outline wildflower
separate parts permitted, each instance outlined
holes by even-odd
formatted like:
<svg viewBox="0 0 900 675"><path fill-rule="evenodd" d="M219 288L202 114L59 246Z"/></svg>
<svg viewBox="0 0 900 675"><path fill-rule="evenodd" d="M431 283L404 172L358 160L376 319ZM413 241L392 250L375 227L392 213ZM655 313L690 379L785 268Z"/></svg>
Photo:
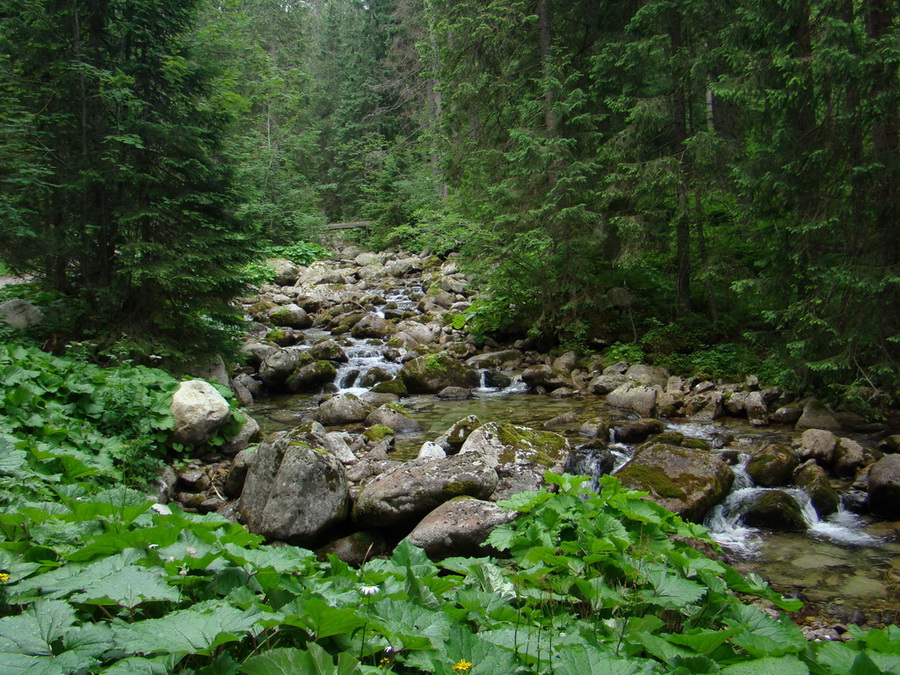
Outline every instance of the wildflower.
<svg viewBox="0 0 900 675"><path fill-rule="evenodd" d="M379 592L379 588L376 586L361 586L360 591L363 595L368 596L374 595Z"/></svg>
<svg viewBox="0 0 900 675"><path fill-rule="evenodd" d="M463 673L467 673L472 667L474 664L463 659L460 659L451 669L451 670Z"/></svg>
<svg viewBox="0 0 900 675"><path fill-rule="evenodd" d="M192 558L196 557L197 552L195 548L190 546L186 548L186 550L187 554Z"/></svg>
<svg viewBox="0 0 900 675"><path fill-rule="evenodd" d="M181 576L186 576L187 574L187 570L183 568L179 570L178 574Z"/></svg>
<svg viewBox="0 0 900 675"><path fill-rule="evenodd" d="M148 549L152 550L158 548L159 546L158 544L152 543L148 545Z"/></svg>
<svg viewBox="0 0 900 675"><path fill-rule="evenodd" d="M175 561L175 560L174 556L170 555L166 557L166 562L171 563Z"/></svg>
<svg viewBox="0 0 900 675"><path fill-rule="evenodd" d="M11 576L7 573L0 573L0 583L5 583L9 581L10 577Z"/></svg>

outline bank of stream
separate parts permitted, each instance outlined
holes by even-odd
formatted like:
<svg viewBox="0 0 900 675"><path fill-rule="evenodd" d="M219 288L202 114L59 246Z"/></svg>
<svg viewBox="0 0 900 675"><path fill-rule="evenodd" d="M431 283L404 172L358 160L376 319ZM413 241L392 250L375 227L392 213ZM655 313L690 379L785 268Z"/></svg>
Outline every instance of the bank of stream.
<svg viewBox="0 0 900 675"><path fill-rule="evenodd" d="M743 526L733 505L756 489L741 468L751 452L771 443L792 444L800 433L785 425L756 426L732 417L720 417L712 421L700 423L678 418L664 419L668 429L730 451L736 479L728 498L709 513L705 522L713 538L720 543L729 562L743 572L760 574L782 593L807 600L810 622L826 617L833 623L860 623L872 626L890 623L900 614L900 524L852 514L842 509L822 522L797 490L808 527L806 532L770 532ZM510 423L536 429L546 428L567 437L573 446L586 442L579 432L584 419L600 420L611 429L638 416L633 413L610 405L601 397L579 394L556 397L537 395L510 372L513 381L503 388L487 386L485 378L464 400L443 399L431 394L405 395L398 404L421 428L418 432L394 434L390 459L407 460L415 458L425 442L434 440L460 419L474 414L482 422ZM249 410L265 434L291 429L313 419L324 394L344 393L363 394L370 389L359 385L367 372L377 369L388 377L397 376L405 348L388 347L388 340L334 335L321 324L296 331L299 343L289 348L302 352L321 341L334 338L340 343L348 359L338 365L334 382L316 393L270 393L256 398ZM389 290L368 312L373 317L411 317L423 285L419 281ZM633 454L634 445L617 442L615 437L608 440L619 467ZM328 429L358 433L366 428L358 423ZM864 444L873 440L864 436L855 437ZM837 487L850 488L850 481Z"/></svg>

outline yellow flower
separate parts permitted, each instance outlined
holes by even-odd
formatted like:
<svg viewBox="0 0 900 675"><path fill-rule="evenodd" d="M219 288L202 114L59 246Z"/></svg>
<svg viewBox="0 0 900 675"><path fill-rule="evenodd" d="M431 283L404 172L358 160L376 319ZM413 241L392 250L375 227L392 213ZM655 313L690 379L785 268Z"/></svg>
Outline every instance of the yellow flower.
<svg viewBox="0 0 900 675"><path fill-rule="evenodd" d="M11 576L7 573L0 573L0 583L5 583L9 581L10 577Z"/></svg>
<svg viewBox="0 0 900 675"><path fill-rule="evenodd" d="M452 668L453 671L457 671L459 672L466 673L470 670L473 665L474 664L463 659L460 659Z"/></svg>

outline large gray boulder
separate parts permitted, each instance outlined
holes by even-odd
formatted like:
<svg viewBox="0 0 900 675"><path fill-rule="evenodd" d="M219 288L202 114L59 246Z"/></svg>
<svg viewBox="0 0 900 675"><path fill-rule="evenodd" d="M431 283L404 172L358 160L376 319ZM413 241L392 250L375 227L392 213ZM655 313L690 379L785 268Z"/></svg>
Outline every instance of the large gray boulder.
<svg viewBox="0 0 900 675"><path fill-rule="evenodd" d="M477 368L504 368L517 366L522 361L523 353L517 349L507 349L498 351L490 352L473 356L467 359L467 365Z"/></svg>
<svg viewBox="0 0 900 675"><path fill-rule="evenodd" d="M299 367L286 379L285 384L288 390L294 393L313 392L320 390L325 385L334 382L337 376L337 369L331 362L323 360L305 364Z"/></svg>
<svg viewBox="0 0 900 675"><path fill-rule="evenodd" d="M17 330L25 330L44 321L44 316L43 312L31 303L23 299L15 298L0 303L0 320L4 321L13 328Z"/></svg>
<svg viewBox="0 0 900 675"><path fill-rule="evenodd" d="M441 559L450 556L468 556L473 557L490 555L495 552L482 546L493 528L501 524L510 522L516 518L516 512L504 509L493 502L469 497L457 497L439 506L422 519L405 539L412 544L424 549L431 559Z"/></svg>
<svg viewBox="0 0 900 675"><path fill-rule="evenodd" d="M890 454L880 459L870 468L868 482L868 506L873 513L890 519L900 519L900 454Z"/></svg>
<svg viewBox="0 0 900 675"><path fill-rule="evenodd" d="M368 314L352 326L351 335L355 338L359 339L370 338L382 338L391 335L395 332L395 328L393 324L387 320L374 314Z"/></svg>
<svg viewBox="0 0 900 675"><path fill-rule="evenodd" d="M875 462L880 458L881 454L849 438L840 438L835 449L833 470L838 476L853 477L861 469Z"/></svg>
<svg viewBox="0 0 900 675"><path fill-rule="evenodd" d="M479 377L475 369L462 364L456 359L448 354L443 353L432 354L415 358L405 363L400 372L399 376L404 382L409 393L436 393L449 386L473 388L479 385Z"/></svg>
<svg viewBox="0 0 900 675"><path fill-rule="evenodd" d="M724 397L722 392L717 390L710 390L705 392L690 395L685 397L683 402L685 415L692 420L702 422L710 422L722 416L724 408L723 407Z"/></svg>
<svg viewBox="0 0 900 675"><path fill-rule="evenodd" d="M570 377L566 372L544 364L531 366L524 371L521 376L524 383L530 388L542 387L547 390L552 390L560 387L571 386L572 382Z"/></svg>
<svg viewBox="0 0 900 675"><path fill-rule="evenodd" d="M336 458L324 451L314 449L295 439L291 432L283 432L272 440L262 443L249 458L249 465L239 504L239 511L247 528L253 533L299 545L310 545L325 531L339 524L345 519L349 503L349 486L342 465Z"/></svg>
<svg viewBox="0 0 900 675"><path fill-rule="evenodd" d="M181 383L173 396L170 409L175 421L172 439L175 443L198 445L205 443L226 421L230 415L230 406L221 394L210 384L202 380L190 380Z"/></svg>
<svg viewBox="0 0 900 675"><path fill-rule="evenodd" d="M361 422L365 420L370 410L359 398L352 394L339 394L321 403L314 416L324 426L337 426Z"/></svg>
<svg viewBox="0 0 900 675"><path fill-rule="evenodd" d="M421 430L421 425L407 415L391 406L389 403L378 408L367 416L365 422L367 426L381 425L389 428L398 433L413 433Z"/></svg>
<svg viewBox="0 0 900 675"><path fill-rule="evenodd" d="M655 416L658 392L655 388L638 384L629 380L608 394L606 401L610 405L635 412L641 416L646 418Z"/></svg>
<svg viewBox="0 0 900 675"><path fill-rule="evenodd" d="M701 522L708 510L724 499L734 479L734 474L725 462L716 455L708 451L659 443L652 443L638 450L635 455L616 475L625 487L650 492L650 497L659 504L693 522Z"/></svg>
<svg viewBox="0 0 900 675"><path fill-rule="evenodd" d="M797 454L801 461L812 459L824 467L829 467L833 464L834 454L838 440L833 432L821 429L807 429L795 443Z"/></svg>
<svg viewBox="0 0 900 675"><path fill-rule="evenodd" d="M300 268L288 259L282 258L268 258L265 262L274 269L274 283L280 286L292 286L297 280Z"/></svg>
<svg viewBox="0 0 900 675"><path fill-rule="evenodd" d="M409 526L416 522L439 505L455 497L466 495L484 499L492 494L497 485L498 478L493 466L486 458L473 454L461 454L444 459L428 460L412 460L382 474L366 485L358 496L353 508L353 520L361 526L382 527Z"/></svg>
<svg viewBox="0 0 900 675"><path fill-rule="evenodd" d="M301 360L301 353L295 349L274 349L265 355L259 368L259 376L263 383L270 387L277 387L283 384L298 366Z"/></svg>
<svg viewBox="0 0 900 675"><path fill-rule="evenodd" d="M273 325L299 329L303 329L311 327L313 323L312 319L303 308L293 302L286 305L274 307L267 312L267 316Z"/></svg>
<svg viewBox="0 0 900 675"><path fill-rule="evenodd" d="M802 413L795 425L795 429L823 429L833 431L839 431L842 427L831 411L825 404L816 399L810 399L805 405Z"/></svg>
<svg viewBox="0 0 900 675"><path fill-rule="evenodd" d="M460 455L475 454L486 459L496 469L500 479L497 489L490 497L494 500L505 499L519 492L540 489L544 484L544 473L548 470L561 474L570 453L570 446L565 438L553 432L536 430L507 423L488 423L477 428L468 437L460 449Z"/></svg>
<svg viewBox="0 0 900 675"><path fill-rule="evenodd" d="M838 510L840 502L840 497L829 481L824 469L816 463L814 459L809 459L795 470L793 479L797 486L807 493L814 508L820 518L830 515Z"/></svg>
<svg viewBox="0 0 900 675"><path fill-rule="evenodd" d="M600 374L589 381L588 388L591 393L598 395L604 395L608 394L627 382L627 378L621 374L614 373L612 374Z"/></svg>
<svg viewBox="0 0 900 675"><path fill-rule="evenodd" d="M670 375L668 371L663 368L651 366L644 364L636 364L629 367L624 374L627 379L644 385L653 386L658 386L664 389L667 385Z"/></svg>

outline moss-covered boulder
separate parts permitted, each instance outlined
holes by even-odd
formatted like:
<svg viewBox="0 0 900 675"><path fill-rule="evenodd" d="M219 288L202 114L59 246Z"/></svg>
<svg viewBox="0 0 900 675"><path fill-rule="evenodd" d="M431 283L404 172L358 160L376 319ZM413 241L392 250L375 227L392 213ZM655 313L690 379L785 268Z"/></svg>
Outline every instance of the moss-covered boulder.
<svg viewBox="0 0 900 675"><path fill-rule="evenodd" d="M613 439L618 442L627 443L638 443L643 441L654 435L662 433L665 428L665 424L660 420L653 418L642 418L640 419L627 421L621 424L617 425L613 428Z"/></svg>
<svg viewBox="0 0 900 675"><path fill-rule="evenodd" d="M472 388L477 387L479 383L479 377L476 370L461 363L455 358L445 352L417 357L404 364L399 376L405 383L409 393L436 393L448 386L454 386Z"/></svg>
<svg viewBox="0 0 900 675"><path fill-rule="evenodd" d="M805 531L808 527L802 513L801 507L792 496L782 490L767 490L759 493L742 505L740 518L743 523L748 526L780 531Z"/></svg>
<svg viewBox="0 0 900 675"><path fill-rule="evenodd" d="M318 391L324 385L335 381L337 374L337 368L329 361L316 361L299 367L287 378L285 385L289 391L294 393L313 392Z"/></svg>
<svg viewBox="0 0 900 675"><path fill-rule="evenodd" d="M531 389L535 389L539 387L549 391L562 387L570 387L573 383L568 373L564 371L545 364L540 364L526 368L521 377L523 382Z"/></svg>
<svg viewBox="0 0 900 675"><path fill-rule="evenodd" d="M693 522L701 522L708 510L724 499L734 479L734 474L725 462L716 455L706 451L664 444L654 443L640 449L635 455L616 475L625 486L634 489L648 491L652 499L666 508Z"/></svg>
<svg viewBox="0 0 900 675"><path fill-rule="evenodd" d="M391 335L395 332L394 324L386 319L373 314L368 314L356 323L351 330L351 335L355 338L359 339L372 338L384 338Z"/></svg>
<svg viewBox="0 0 900 675"><path fill-rule="evenodd" d="M239 504L239 511L248 529L257 534L299 545L311 545L324 533L345 520L349 503L349 487L343 467L337 459L325 451L311 448L304 443L297 441L291 433L285 432L262 444L248 459L248 469Z"/></svg>
<svg viewBox="0 0 900 675"><path fill-rule="evenodd" d="M380 394L390 394L400 396L406 396L408 392L405 382L399 378L395 378L390 380L379 382L372 387L370 391Z"/></svg>
<svg viewBox="0 0 900 675"><path fill-rule="evenodd" d="M441 447L448 455L457 453L474 430L482 426L483 422L475 415L470 415L457 421L445 432L435 440L435 443Z"/></svg>
<svg viewBox="0 0 900 675"><path fill-rule="evenodd" d="M317 557L320 561L328 561L328 556L333 555L347 564L358 567L375 557L379 557L389 553L392 547L387 537L382 533L375 530L364 530L353 533L330 542L316 551Z"/></svg>
<svg viewBox="0 0 900 675"><path fill-rule="evenodd" d="M348 357L342 347L335 340L324 340L313 345L309 351L311 357L316 360L325 360L340 363L344 363L348 362Z"/></svg>
<svg viewBox="0 0 900 675"><path fill-rule="evenodd" d="M840 498L837 492L832 486L823 468L816 464L815 460L809 459L794 471L794 483L808 495L815 510L819 517L823 518L837 511L840 503Z"/></svg>
<svg viewBox="0 0 900 675"><path fill-rule="evenodd" d="M290 375L300 366L303 359L306 355L301 356L301 352L296 349L274 349L266 354L259 367L258 374L263 383L270 388L277 388L282 386Z"/></svg>
<svg viewBox="0 0 900 675"><path fill-rule="evenodd" d="M390 470L368 483L358 496L353 508L353 519L359 526L380 528L393 527L410 527L435 508L452 498L464 495L485 499L495 490L498 480L497 474L488 459L472 454L463 454L443 459L431 460L412 460Z"/></svg>
<svg viewBox="0 0 900 675"><path fill-rule="evenodd" d="M311 327L313 323L312 319L303 308L296 304L292 303L287 305L274 307L267 312L268 319L273 325L290 327L297 329L303 329Z"/></svg>
<svg viewBox="0 0 900 675"><path fill-rule="evenodd" d="M370 388L379 383L389 381L394 378L393 374L383 368L376 366L365 371L360 377L357 384L361 387Z"/></svg>
<svg viewBox="0 0 900 675"><path fill-rule="evenodd" d="M799 466L799 460L795 452L789 447L779 444L770 444L751 455L746 469L748 474L753 480L755 484L761 487L777 487L785 485L791 481L794 470Z"/></svg>
<svg viewBox="0 0 900 675"><path fill-rule="evenodd" d="M484 458L496 467L500 480L492 499L503 499L522 491L538 489L544 485L543 474L548 470L561 474L571 450L568 441L558 434L505 423L489 423L479 427L472 432L461 447L460 454L476 454Z"/></svg>

